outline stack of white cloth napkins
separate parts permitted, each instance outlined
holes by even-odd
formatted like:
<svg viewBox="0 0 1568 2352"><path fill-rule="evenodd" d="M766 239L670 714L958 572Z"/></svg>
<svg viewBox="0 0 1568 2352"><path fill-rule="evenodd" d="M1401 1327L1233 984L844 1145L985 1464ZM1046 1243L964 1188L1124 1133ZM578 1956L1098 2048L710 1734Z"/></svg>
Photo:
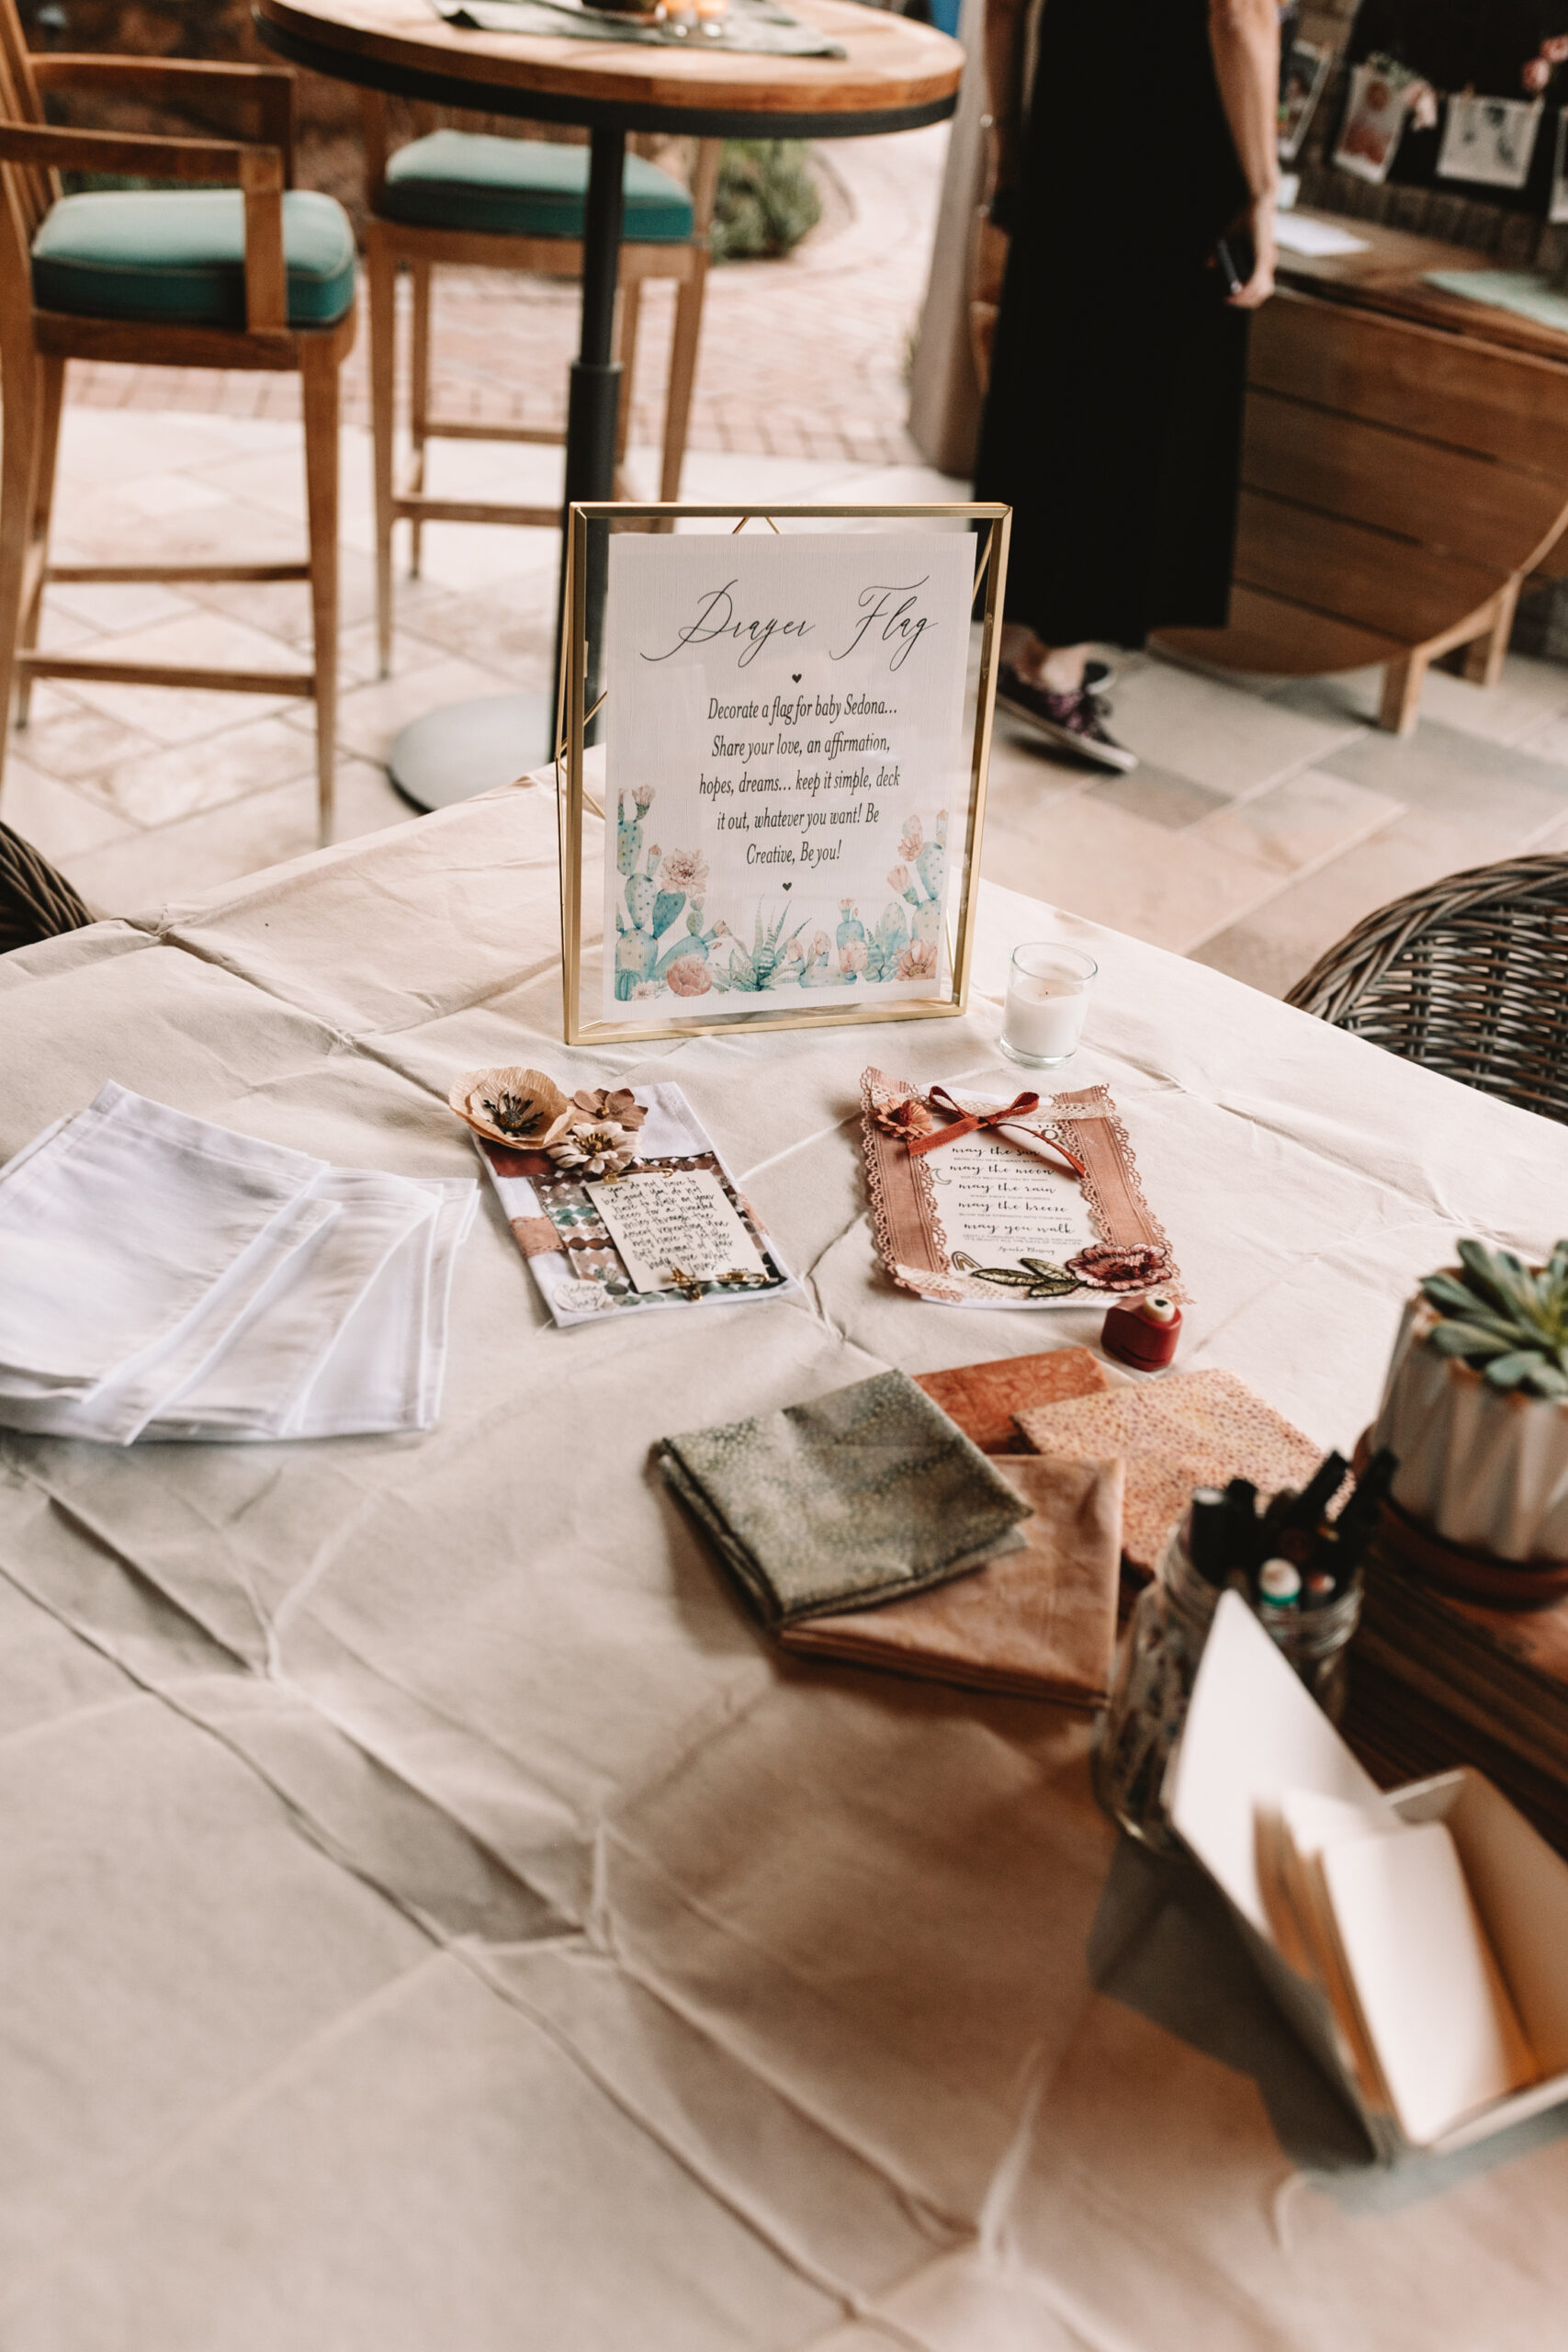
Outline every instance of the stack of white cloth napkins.
<svg viewBox="0 0 1568 2352"><path fill-rule="evenodd" d="M306 1154L240 1135L145 1099L108 1082L87 1109L53 1124L0 1170L0 1427L127 1444L138 1439L262 1441L423 1430L436 1421L443 1385L449 1297L457 1252L475 1216L479 1185L471 1179L419 1180L333 1167Z"/></svg>

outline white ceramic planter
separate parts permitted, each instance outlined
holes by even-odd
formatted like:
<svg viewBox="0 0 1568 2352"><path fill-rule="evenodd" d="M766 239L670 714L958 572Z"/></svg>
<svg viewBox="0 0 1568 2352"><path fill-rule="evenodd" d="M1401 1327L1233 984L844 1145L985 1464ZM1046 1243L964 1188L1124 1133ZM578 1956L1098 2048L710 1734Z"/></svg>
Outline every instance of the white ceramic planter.
<svg viewBox="0 0 1568 2352"><path fill-rule="evenodd" d="M1425 1343L1440 1317L1418 1294L1405 1307L1370 1444L1391 1449L1399 1463L1391 1495L1403 1510L1450 1544L1517 1563L1568 1561L1568 1403L1494 1388L1472 1368Z"/></svg>

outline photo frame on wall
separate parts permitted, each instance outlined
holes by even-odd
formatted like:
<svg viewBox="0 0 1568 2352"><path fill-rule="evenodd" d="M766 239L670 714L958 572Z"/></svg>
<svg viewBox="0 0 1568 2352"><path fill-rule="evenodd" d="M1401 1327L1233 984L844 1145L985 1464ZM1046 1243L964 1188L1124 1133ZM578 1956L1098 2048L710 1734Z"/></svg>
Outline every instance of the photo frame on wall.
<svg viewBox="0 0 1568 2352"><path fill-rule="evenodd" d="M966 1006L1010 513L1003 504L754 506L574 503L569 512L558 750L564 1036L570 1045L627 1042L690 1034L953 1017Z"/></svg>
<svg viewBox="0 0 1568 2352"><path fill-rule="evenodd" d="M1334 61L1332 51L1298 39L1291 43L1282 66L1278 130L1278 152L1280 162L1292 164L1301 153Z"/></svg>
<svg viewBox="0 0 1568 2352"><path fill-rule="evenodd" d="M1381 63L1366 62L1353 67L1343 122L1332 159L1336 167L1373 186L1384 183L1401 141L1416 82L1413 75L1391 74Z"/></svg>
<svg viewBox="0 0 1568 2352"><path fill-rule="evenodd" d="M1451 94L1446 101L1443 133L1436 165L1436 177L1516 190L1523 188L1528 180L1543 111L1541 100L1518 100L1480 96L1469 94Z"/></svg>

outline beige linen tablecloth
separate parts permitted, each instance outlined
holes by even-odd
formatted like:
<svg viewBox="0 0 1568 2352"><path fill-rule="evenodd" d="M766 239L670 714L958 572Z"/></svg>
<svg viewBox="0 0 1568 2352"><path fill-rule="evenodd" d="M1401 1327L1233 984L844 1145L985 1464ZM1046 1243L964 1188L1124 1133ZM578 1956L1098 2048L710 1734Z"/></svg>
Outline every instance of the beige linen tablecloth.
<svg viewBox="0 0 1568 2352"><path fill-rule="evenodd" d="M1370 1414L1404 1290L1466 1230L1539 1250L1568 1222L1568 1135L1394 1061L1201 967L987 890L973 1014L951 1023L570 1055L559 1045L553 799L542 786L488 797L138 922L108 923L0 961L0 1154L113 1078L186 1110L355 1166L461 1175L474 1161L442 1098L461 1068L536 1059L565 1082L677 1077L807 1283L807 1300L554 1331L491 1199L460 1262L443 1423L426 1438L229 1449L0 1442L0 2344L12 2352L718 2352L747 2346L942 2352L1540 2352L1568 2337L1568 2152L1555 2120L1465 2161L1378 2177L1200 1887L1118 1853L1089 1795L1086 1733L1048 1708L773 1657L649 1470L660 1434L795 1400L894 1363L913 1372L1096 1336L1095 1315L942 1311L897 1294L874 1268L853 1134L861 1068L1011 1084L994 1046L1007 952L1048 923L1091 944L1103 973L1074 1083L1109 1080L1194 1295L1183 1362L1231 1366L1322 1442L1348 1446Z"/></svg>

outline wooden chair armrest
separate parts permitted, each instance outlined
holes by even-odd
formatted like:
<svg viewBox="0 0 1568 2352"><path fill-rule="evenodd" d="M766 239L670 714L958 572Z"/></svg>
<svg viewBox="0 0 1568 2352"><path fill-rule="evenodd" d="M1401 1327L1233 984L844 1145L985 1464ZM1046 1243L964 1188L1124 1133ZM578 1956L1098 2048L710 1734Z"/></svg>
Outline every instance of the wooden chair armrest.
<svg viewBox="0 0 1568 2352"><path fill-rule="evenodd" d="M248 147L241 159L240 175L244 205L244 260L247 331L285 333L288 326L288 287L283 227L284 158L276 147Z"/></svg>
<svg viewBox="0 0 1568 2352"><path fill-rule="evenodd" d="M62 127L0 122L0 163L33 164L50 168L235 185L239 184L241 158L252 152L274 156L281 176L281 157L276 149L248 149L243 142L149 134L84 130Z"/></svg>
<svg viewBox="0 0 1568 2352"><path fill-rule="evenodd" d="M293 185L293 72L285 69L190 60L165 60L64 52L36 55L30 61L39 92L96 89L111 95L134 95L154 103L203 106L207 100L237 102L253 109L259 139L283 153L286 187Z"/></svg>
<svg viewBox="0 0 1568 2352"><path fill-rule="evenodd" d="M243 195L246 322L250 332L284 331L287 326L287 284L282 213L284 157L276 146L0 123L0 164L15 164L240 187Z"/></svg>

